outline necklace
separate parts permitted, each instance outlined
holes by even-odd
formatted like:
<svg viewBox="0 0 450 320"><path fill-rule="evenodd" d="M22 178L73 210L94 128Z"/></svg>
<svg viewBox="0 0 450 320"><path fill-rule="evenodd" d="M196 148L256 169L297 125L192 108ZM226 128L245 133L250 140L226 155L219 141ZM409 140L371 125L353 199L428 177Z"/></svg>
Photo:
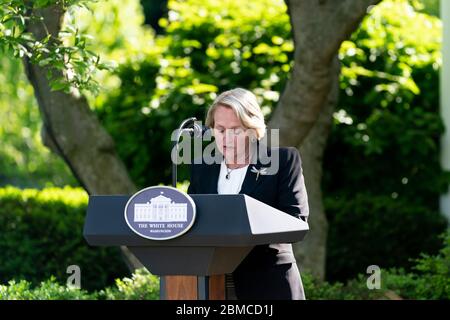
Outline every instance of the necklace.
<svg viewBox="0 0 450 320"><path fill-rule="evenodd" d="M228 181L230 178L230 174L233 170L238 169L240 169L244 167L234 168L228 168L225 163L225 167L227 171L227 173L225 177Z"/></svg>
<svg viewBox="0 0 450 320"><path fill-rule="evenodd" d="M235 170L233 169L229 169L231 168L226 167L227 171L226 178L228 181L230 179L230 175L231 171Z"/></svg>

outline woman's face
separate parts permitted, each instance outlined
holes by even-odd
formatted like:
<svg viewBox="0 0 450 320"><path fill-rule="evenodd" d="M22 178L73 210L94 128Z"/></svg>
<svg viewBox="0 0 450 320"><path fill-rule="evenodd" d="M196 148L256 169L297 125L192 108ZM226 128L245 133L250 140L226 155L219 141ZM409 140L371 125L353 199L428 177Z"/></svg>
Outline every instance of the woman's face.
<svg viewBox="0 0 450 320"><path fill-rule="evenodd" d="M249 139L246 133L246 130L232 108L222 105L218 105L214 113L214 134L216 143L219 150L224 156L227 163L241 164L245 164L246 156L248 154L249 142L248 144Z"/></svg>

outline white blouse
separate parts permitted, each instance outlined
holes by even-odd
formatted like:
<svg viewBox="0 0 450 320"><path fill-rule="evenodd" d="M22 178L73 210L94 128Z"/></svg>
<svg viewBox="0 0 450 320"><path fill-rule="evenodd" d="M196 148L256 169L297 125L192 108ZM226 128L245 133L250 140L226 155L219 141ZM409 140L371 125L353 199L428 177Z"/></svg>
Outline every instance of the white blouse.
<svg viewBox="0 0 450 320"><path fill-rule="evenodd" d="M229 174L229 179L225 179L228 172L224 159L221 164L220 173L219 175L217 188L218 194L238 194L240 191L248 169L249 165L247 165L241 168L231 170Z"/></svg>

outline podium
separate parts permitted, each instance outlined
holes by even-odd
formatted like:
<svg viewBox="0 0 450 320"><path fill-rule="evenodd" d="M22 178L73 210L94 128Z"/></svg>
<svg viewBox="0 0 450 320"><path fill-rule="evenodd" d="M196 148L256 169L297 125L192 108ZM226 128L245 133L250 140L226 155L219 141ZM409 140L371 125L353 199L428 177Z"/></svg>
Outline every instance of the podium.
<svg viewBox="0 0 450 320"><path fill-rule="evenodd" d="M91 195L89 199L83 234L90 246L126 246L151 273L160 276L160 299L186 299L191 300L226 299L225 274L233 272L254 246L273 243L294 243L302 240L309 229L307 223L244 194L229 195L209 194L193 194L189 196L194 200L196 208L196 219L190 230L177 238L166 240L150 240L139 236L128 227L124 217L124 207L131 196L123 195Z"/></svg>

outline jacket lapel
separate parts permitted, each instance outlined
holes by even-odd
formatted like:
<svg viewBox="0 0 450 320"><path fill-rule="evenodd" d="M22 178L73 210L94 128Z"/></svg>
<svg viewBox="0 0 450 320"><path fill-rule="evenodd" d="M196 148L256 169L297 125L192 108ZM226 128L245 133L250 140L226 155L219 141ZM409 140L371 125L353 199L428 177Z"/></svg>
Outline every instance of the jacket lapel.
<svg viewBox="0 0 450 320"><path fill-rule="evenodd" d="M260 174L259 177L256 172L252 172L252 168L256 168L256 170L260 170L263 166L260 161L260 160L259 156L257 159L257 163L255 164L250 164L248 168L240 191L239 194L246 194L250 195L252 192L256 187L265 177L265 176ZM265 152L269 152L266 145L260 144L258 141L257 145L258 145L257 151L259 151L259 148L265 148ZM256 154L259 155L259 153Z"/></svg>

